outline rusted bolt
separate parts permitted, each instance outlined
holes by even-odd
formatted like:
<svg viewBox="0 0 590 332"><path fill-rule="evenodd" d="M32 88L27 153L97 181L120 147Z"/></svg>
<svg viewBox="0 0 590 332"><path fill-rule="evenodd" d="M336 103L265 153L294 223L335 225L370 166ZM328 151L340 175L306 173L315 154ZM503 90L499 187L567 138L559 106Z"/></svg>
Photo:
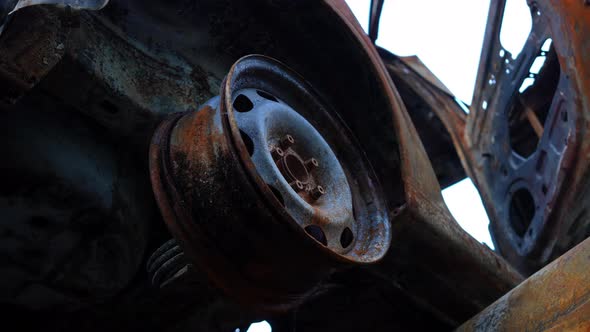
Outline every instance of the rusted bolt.
<svg viewBox="0 0 590 332"><path fill-rule="evenodd" d="M319 199L320 197L326 193L325 189L322 186L318 185L311 191L311 197L315 200Z"/></svg>
<svg viewBox="0 0 590 332"><path fill-rule="evenodd" d="M280 143L280 147L284 149L286 149L288 148L295 143L295 140L291 135L287 134L281 139Z"/></svg>
<svg viewBox="0 0 590 332"><path fill-rule="evenodd" d="M304 186L302 182L298 180L296 180L288 184L297 192L300 191L304 189Z"/></svg>
<svg viewBox="0 0 590 332"><path fill-rule="evenodd" d="M274 160L276 160L283 157L284 156L284 152L281 148L277 147L273 147L271 150L271 155Z"/></svg>
<svg viewBox="0 0 590 332"><path fill-rule="evenodd" d="M319 162L314 158L311 158L306 161L305 160L305 165L308 170L310 170L318 167L319 166Z"/></svg>

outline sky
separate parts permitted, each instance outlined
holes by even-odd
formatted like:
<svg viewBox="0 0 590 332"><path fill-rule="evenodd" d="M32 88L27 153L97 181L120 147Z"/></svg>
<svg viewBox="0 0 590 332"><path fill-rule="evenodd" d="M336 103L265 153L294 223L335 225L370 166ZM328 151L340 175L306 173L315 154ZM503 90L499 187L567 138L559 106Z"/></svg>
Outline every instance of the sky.
<svg viewBox="0 0 590 332"><path fill-rule="evenodd" d="M487 19L489 0L385 0L379 31L378 45L400 56L417 55L428 68L461 100L468 104L471 103ZM471 180L467 178L443 190L443 197L449 209L461 227L477 240L494 249L490 234L488 230L489 221L478 192ZM531 29L531 18L525 0L507 0L503 24L500 35L501 44L515 58L521 50ZM367 32L370 0L345 0ZM252 325L248 332L271 332L271 326L264 321Z"/></svg>
<svg viewBox="0 0 590 332"><path fill-rule="evenodd" d="M481 42L485 29L489 0L450 0L446 1L428 0L385 0L377 44L400 56L417 55L456 96L469 104L471 100L475 78L481 50ZM348 0L347 2L365 29L368 24L368 14L370 0Z"/></svg>

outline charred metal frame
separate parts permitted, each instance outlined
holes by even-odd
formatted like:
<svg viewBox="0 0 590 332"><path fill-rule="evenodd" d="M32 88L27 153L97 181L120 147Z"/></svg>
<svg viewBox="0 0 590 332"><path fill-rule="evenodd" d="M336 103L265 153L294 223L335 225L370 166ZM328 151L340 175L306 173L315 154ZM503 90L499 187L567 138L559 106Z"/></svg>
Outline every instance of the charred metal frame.
<svg viewBox="0 0 590 332"><path fill-rule="evenodd" d="M584 152L588 106L588 92L586 80L588 76L588 64L584 62L587 42L577 37L589 28L590 12L583 2L538 1L530 4L533 21L533 29L522 51L515 60L501 46L498 38L503 14L504 1L493 1L490 7L489 25L486 32L471 114L466 126L465 142L472 153L468 163L469 171L479 188L491 219L491 230L499 251L523 272L530 273L560 255L587 235L585 217L587 178L585 174L588 168ZM538 131L533 135L540 135L538 143L530 156L522 155L513 142L517 133L509 131L512 124L510 107L522 101L527 118L545 118L542 134ZM551 38L560 70L557 77L551 78L541 70L534 85L523 93L520 101L514 99L524 79L530 76L529 69L548 38ZM533 112L541 107L526 99L526 93L551 96L547 115ZM552 80L557 80L555 90L551 92L541 85L550 85ZM550 65L553 50L545 50L547 54L546 67Z"/></svg>
<svg viewBox="0 0 590 332"><path fill-rule="evenodd" d="M417 57L399 57L382 48L378 48L381 57L407 108L412 121L417 129L433 167L441 187L445 188L465 178L466 176L462 161L469 152L461 145L464 126L468 115L464 110L464 106L429 70Z"/></svg>
<svg viewBox="0 0 590 332"><path fill-rule="evenodd" d="M585 152L588 105L588 65L584 61L588 48L588 42L579 38L590 26L589 7L582 1L539 1L529 2L533 23L532 31L522 51L516 59L501 46L499 36L506 1L491 1L487 27L473 101L468 113L463 112L461 107L454 98L420 70L421 75L417 75L414 64L383 51L382 56L393 79L406 85L424 100L447 129L466 172L479 190L491 221L490 229L497 250L523 273L530 274L557 257L588 236L586 212L588 179L588 164ZM546 60L539 73L531 73L530 68L539 56ZM535 80L535 84L527 89L522 85L525 79ZM413 114L418 123L425 121Z"/></svg>

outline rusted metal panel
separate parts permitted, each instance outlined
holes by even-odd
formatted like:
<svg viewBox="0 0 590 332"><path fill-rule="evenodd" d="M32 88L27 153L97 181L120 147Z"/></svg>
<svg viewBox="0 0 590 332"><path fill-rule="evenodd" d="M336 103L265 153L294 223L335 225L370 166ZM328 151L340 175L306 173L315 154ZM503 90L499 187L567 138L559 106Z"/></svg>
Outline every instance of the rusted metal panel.
<svg viewBox="0 0 590 332"><path fill-rule="evenodd" d="M493 304L461 326L457 331L588 331L590 327L590 266L590 240L586 240L549 265L539 271Z"/></svg>
<svg viewBox="0 0 590 332"><path fill-rule="evenodd" d="M446 187L466 177L463 162L465 154L469 153L461 144L467 115L459 105L457 101L444 85L427 69L417 57L398 57L383 49L379 49L380 54L392 79L398 88L412 120L417 129L435 171L441 187Z"/></svg>
<svg viewBox="0 0 590 332"><path fill-rule="evenodd" d="M424 79L425 79L434 86L450 96L454 96L452 92L441 82L439 78L434 75L420 59L419 57L415 56L405 56L400 58L403 63L416 72ZM418 81L423 81L418 77L412 77ZM408 81L414 81L409 79L408 79Z"/></svg>
<svg viewBox="0 0 590 332"><path fill-rule="evenodd" d="M471 153L464 156L468 172L478 187L491 220L491 230L497 249L524 273L530 273L554 259L587 236L588 174L587 142L588 104L588 78L590 73L587 61L581 60L587 58L590 42L580 37L590 29L590 9L581 1L537 1L530 4L533 21L533 29L520 55L515 59L501 46L498 37L505 1L491 1L490 14L471 113L468 117L462 149L468 149ZM529 68L538 56L545 58L545 64L539 73L529 73ZM534 85L519 93L522 81L527 77L535 79Z"/></svg>
<svg viewBox="0 0 590 332"><path fill-rule="evenodd" d="M0 83L3 90L0 96L2 102L11 104L16 102L21 96L29 91L39 83L62 59L65 53L71 30L77 26L78 10L100 10L107 4L109 0L67 0L63 1L43 0L9 0L0 2L0 47L2 51L0 58ZM50 9L51 5L62 9L57 11Z"/></svg>
<svg viewBox="0 0 590 332"><path fill-rule="evenodd" d="M65 50L69 33L69 27L65 26L66 18L44 8L30 8L14 15L13 19L0 36L0 79L2 90L0 97L3 102L9 104L16 102L22 95L29 91L43 79L63 57Z"/></svg>

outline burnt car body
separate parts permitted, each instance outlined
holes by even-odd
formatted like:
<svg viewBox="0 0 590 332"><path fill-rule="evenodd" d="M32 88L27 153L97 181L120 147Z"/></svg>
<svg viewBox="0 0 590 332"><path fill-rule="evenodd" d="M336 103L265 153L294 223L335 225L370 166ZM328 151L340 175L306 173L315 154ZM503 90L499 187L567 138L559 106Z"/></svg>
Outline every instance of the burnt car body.
<svg viewBox="0 0 590 332"><path fill-rule="evenodd" d="M490 231L497 251L525 275L535 272L589 236L586 214L586 160L583 148L587 102L585 42L577 39L587 26L587 4L532 2L528 3L532 20L532 28L522 51L515 57L501 45L500 38L506 1L491 1L488 20L473 99L469 114L462 113L456 102L441 93L428 93L434 86L406 76L413 76L402 72L406 67L392 55L386 55L384 59L392 76L405 80L424 96L437 118L447 129L466 172L478 188L490 219Z"/></svg>
<svg viewBox="0 0 590 332"><path fill-rule="evenodd" d="M465 233L455 221L442 200L440 183L447 186L470 174L485 194L486 188L471 163L474 146L464 144L474 112L466 116L457 100L413 58L401 59L375 47L343 0L162 1L4 1L0 51L1 119L0 244L3 280L0 304L10 323L19 324L20 329L73 330L235 331L264 318L278 331L380 330L400 328L454 330L523 281L523 275L500 256ZM374 17L378 17L380 2L373 2Z"/></svg>

